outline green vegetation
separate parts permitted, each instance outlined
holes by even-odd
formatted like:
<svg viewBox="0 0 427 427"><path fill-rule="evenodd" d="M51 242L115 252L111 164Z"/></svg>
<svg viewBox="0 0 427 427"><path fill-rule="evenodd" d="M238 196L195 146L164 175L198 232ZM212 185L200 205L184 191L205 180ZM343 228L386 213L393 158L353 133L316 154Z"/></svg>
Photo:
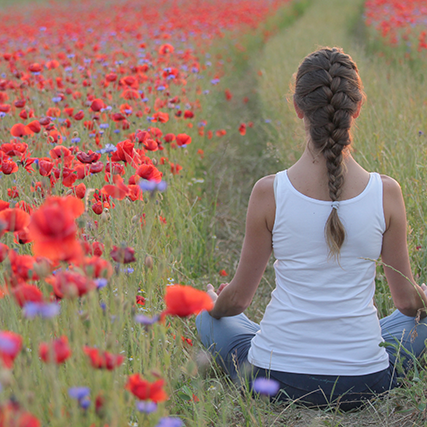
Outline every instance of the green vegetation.
<svg viewBox="0 0 427 427"><path fill-rule="evenodd" d="M0 302L0 323L25 336L23 357L16 360L13 374L0 379L4 388L10 388L25 407L53 427L99 424L99 419L93 410L84 415L75 401L71 406L66 392L69 386L91 384L93 401L98 393L103 394L109 427L154 425L160 416L178 414L188 426L395 426L422 426L425 418L427 376L422 365L408 377L405 387L394 392L386 399L370 403L358 413L342 414L332 406L327 410L307 410L294 403L275 405L260 399L253 399L231 384L215 365L211 365L197 340L194 320L167 319L166 324L144 327L135 323L135 295L146 297L146 315L153 315L163 310L163 292L166 283L183 283L202 289L208 283L219 284L224 278L217 273L224 268L231 277L237 266L243 238L245 211L252 185L261 177L289 167L301 154L304 141L303 129L293 110L290 85L294 73L303 57L320 46L340 46L356 60L368 98L354 132L354 157L365 169L389 175L401 183L407 208L409 248L415 277L420 283L426 280L427 240L425 229L427 162L426 92L421 89L423 67L392 59L393 51L384 56L377 41L371 42L361 20L363 0L296 0L258 31L248 35L238 43L228 38L220 40L211 53L213 58L224 61L224 76L220 91L200 101L210 129L225 129L227 133L221 138L200 137L197 143L176 154L174 160L183 166L183 172L170 178L168 192L145 198L144 211L138 213L131 204L116 202L121 207L100 218L98 232L108 254L113 244L123 242L136 248L139 256L133 265L134 273L118 271L114 278L114 287L101 290L101 300L109 307L106 312L100 307L97 294L80 301L67 301L59 318L51 320L22 320L17 306L7 297ZM121 351L128 355L123 368L106 375L89 367L82 349L67 362L67 367L53 365L45 366L35 354L34 344L66 334L77 350L88 342L115 353ZM152 380L159 374L167 381L170 401L159 404L158 414L149 416L133 411L125 421L123 408L133 408L133 397L123 392L126 379L124 373L144 372ZM247 315L258 322L274 288L274 274L270 264ZM376 300L381 317L389 314L393 308L382 269L379 263ZM31 187L27 176L14 183L18 190ZM242 137L237 130L241 122L253 124ZM198 161L192 152L203 147L205 159ZM0 199L6 199L8 181L0 190ZM193 346L187 345L180 337L193 339ZM87 227L94 227L89 217L84 217ZM227 88L233 97L227 101L224 93ZM143 228L139 223L142 212L146 222ZM166 218L167 224L159 222L159 216ZM4 243L14 246L11 238ZM45 405L39 405L41 395ZM152 258L153 266L145 259Z"/></svg>

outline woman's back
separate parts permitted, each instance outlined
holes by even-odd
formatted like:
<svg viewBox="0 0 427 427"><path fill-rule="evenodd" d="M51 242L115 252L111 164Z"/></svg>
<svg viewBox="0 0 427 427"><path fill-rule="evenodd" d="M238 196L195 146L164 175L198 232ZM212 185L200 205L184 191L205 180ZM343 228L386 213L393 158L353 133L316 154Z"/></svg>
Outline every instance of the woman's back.
<svg viewBox="0 0 427 427"><path fill-rule="evenodd" d="M377 174L368 174L368 182L360 193L349 199L340 201L338 211L346 231L346 238L341 249L339 260L330 257L324 234L324 225L331 211L331 202L307 196L298 191L290 181L287 171L276 174L274 193L276 208L272 239L275 258L276 286L257 335L253 339L248 361L259 367L288 372L330 375L366 375L388 367L388 358L384 349L377 345L382 341L377 313L373 303L375 288L374 282L376 266L372 259L377 259L381 253L382 237L386 227L384 218L381 177Z"/></svg>

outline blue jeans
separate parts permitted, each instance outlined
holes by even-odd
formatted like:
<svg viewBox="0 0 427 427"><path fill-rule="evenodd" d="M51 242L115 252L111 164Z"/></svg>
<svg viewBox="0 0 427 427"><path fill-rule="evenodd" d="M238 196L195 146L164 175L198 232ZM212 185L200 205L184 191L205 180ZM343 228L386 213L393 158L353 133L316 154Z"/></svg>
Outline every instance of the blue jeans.
<svg viewBox="0 0 427 427"><path fill-rule="evenodd" d="M200 313L196 319L196 324L202 343L211 353L234 381L249 372L249 380L258 377L266 377L274 379L280 383L280 392L274 399L281 400L295 400L311 405L321 406L339 402L341 409L347 410L360 406L364 400L371 398L385 392L397 386L398 377L404 375L412 366L414 359L418 358L424 350L427 337L427 317L423 319L417 324L415 318L406 316L396 310L390 315L380 320L382 335L385 342L392 344L386 348L390 363L389 368L372 374L360 376L339 376L299 374L267 370L250 365L247 358L252 339L260 328L259 325L249 320L245 314L217 319L212 318L207 312Z"/></svg>

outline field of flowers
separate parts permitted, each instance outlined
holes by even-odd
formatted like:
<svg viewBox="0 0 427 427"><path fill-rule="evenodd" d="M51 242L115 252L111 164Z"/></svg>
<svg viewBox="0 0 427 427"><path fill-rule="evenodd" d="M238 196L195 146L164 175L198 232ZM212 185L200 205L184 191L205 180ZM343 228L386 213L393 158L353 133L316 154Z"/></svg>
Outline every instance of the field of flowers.
<svg viewBox="0 0 427 427"><path fill-rule="evenodd" d="M204 109L224 74L228 52L212 54L211 48L223 39L243 52L242 37L254 30L286 4L287 0L190 1L184 0L100 2L95 0L68 3L30 4L1 10L0 49L0 160L1 164L0 213L0 257L3 280L0 290L0 427L127 425L180 426L198 419L198 412L209 412L203 404L204 384L197 372L210 362L193 350L194 327L185 319L213 304L207 294L190 286L196 277L228 275L211 255L216 244L209 241L216 201L205 200L202 189L204 148L227 133L224 129L210 127L210 112ZM245 135L247 123L236 121L235 133ZM211 409L220 396L211 392ZM234 95L228 89L222 96L231 99Z"/></svg>
<svg viewBox="0 0 427 427"><path fill-rule="evenodd" d="M226 144L242 144L241 152L250 151L249 142L261 144L255 135L258 125L279 171L294 161L298 153L294 116L284 98L299 61L319 44L341 45L347 50L349 19L359 19L361 7L367 28L364 41L381 58L386 56L401 64L408 60L420 71L425 63L427 10L423 0L314 1L288 0L161 0L155 3L144 0L81 0L74 2L24 3L0 10L0 268L3 279L0 285L0 427L127 426L177 427L182 426L277 425L288 407L273 414L273 421L264 421L265 401L242 395L225 382L198 343L192 315L213 304L202 289L207 282L220 283L233 273L228 267L239 260L233 248L220 254L216 233L217 189L208 187L209 158L222 163ZM417 279L423 280L427 266L427 242L423 226L425 208L425 149L416 151L425 142L425 99L419 99L414 79L404 71L380 62L372 64L353 48L368 94L367 116L362 117L355 157L364 167L397 177L407 197L410 249ZM261 43L266 51L254 60L263 110L255 124L242 112L255 98L252 86L241 96L231 70L236 61L246 62ZM304 21L270 41L276 26L292 17L291 5L310 5ZM376 299L382 316L392 308L384 277L379 270ZM270 293L262 291L252 310L258 316ZM236 170L253 167L236 154ZM414 406L426 403L412 386ZM218 181L230 179L234 172L225 171ZM242 207L234 214L243 223ZM238 180L229 184L235 194ZM225 101L231 107L220 110Z"/></svg>
<svg viewBox="0 0 427 427"><path fill-rule="evenodd" d="M422 58L426 56L427 44L427 5L425 1L421 0L368 0L365 4L364 16L366 24L373 32L375 39L395 51L398 49L406 60L413 60Z"/></svg>

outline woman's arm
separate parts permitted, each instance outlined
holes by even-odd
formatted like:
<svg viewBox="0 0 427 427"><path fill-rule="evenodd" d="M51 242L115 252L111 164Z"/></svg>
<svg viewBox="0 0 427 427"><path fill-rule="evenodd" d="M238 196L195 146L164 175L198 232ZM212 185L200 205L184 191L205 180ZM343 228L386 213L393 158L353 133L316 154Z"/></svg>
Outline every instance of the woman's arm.
<svg viewBox="0 0 427 427"><path fill-rule="evenodd" d="M213 308L210 313L211 316L218 319L225 316L232 316L242 313L250 304L265 270L267 263L272 251L272 230L274 223L275 212L274 185L274 174L263 178L256 183L253 189L249 202L246 221L246 229L244 242L238 267L235 275L231 282L227 286L223 288L217 299ZM212 293L214 289L208 289Z"/></svg>
<svg viewBox="0 0 427 427"><path fill-rule="evenodd" d="M393 301L396 307L402 314L413 317L417 315L418 310L427 307L427 298L422 288L416 284L413 278L411 270L407 245L406 214L405 206L400 186L395 180L387 176L382 176L383 186L383 197L384 211L386 223L386 231L383 236L383 242L381 258L384 264L389 266L384 267L385 273ZM420 317L424 317L427 313L423 312Z"/></svg>

